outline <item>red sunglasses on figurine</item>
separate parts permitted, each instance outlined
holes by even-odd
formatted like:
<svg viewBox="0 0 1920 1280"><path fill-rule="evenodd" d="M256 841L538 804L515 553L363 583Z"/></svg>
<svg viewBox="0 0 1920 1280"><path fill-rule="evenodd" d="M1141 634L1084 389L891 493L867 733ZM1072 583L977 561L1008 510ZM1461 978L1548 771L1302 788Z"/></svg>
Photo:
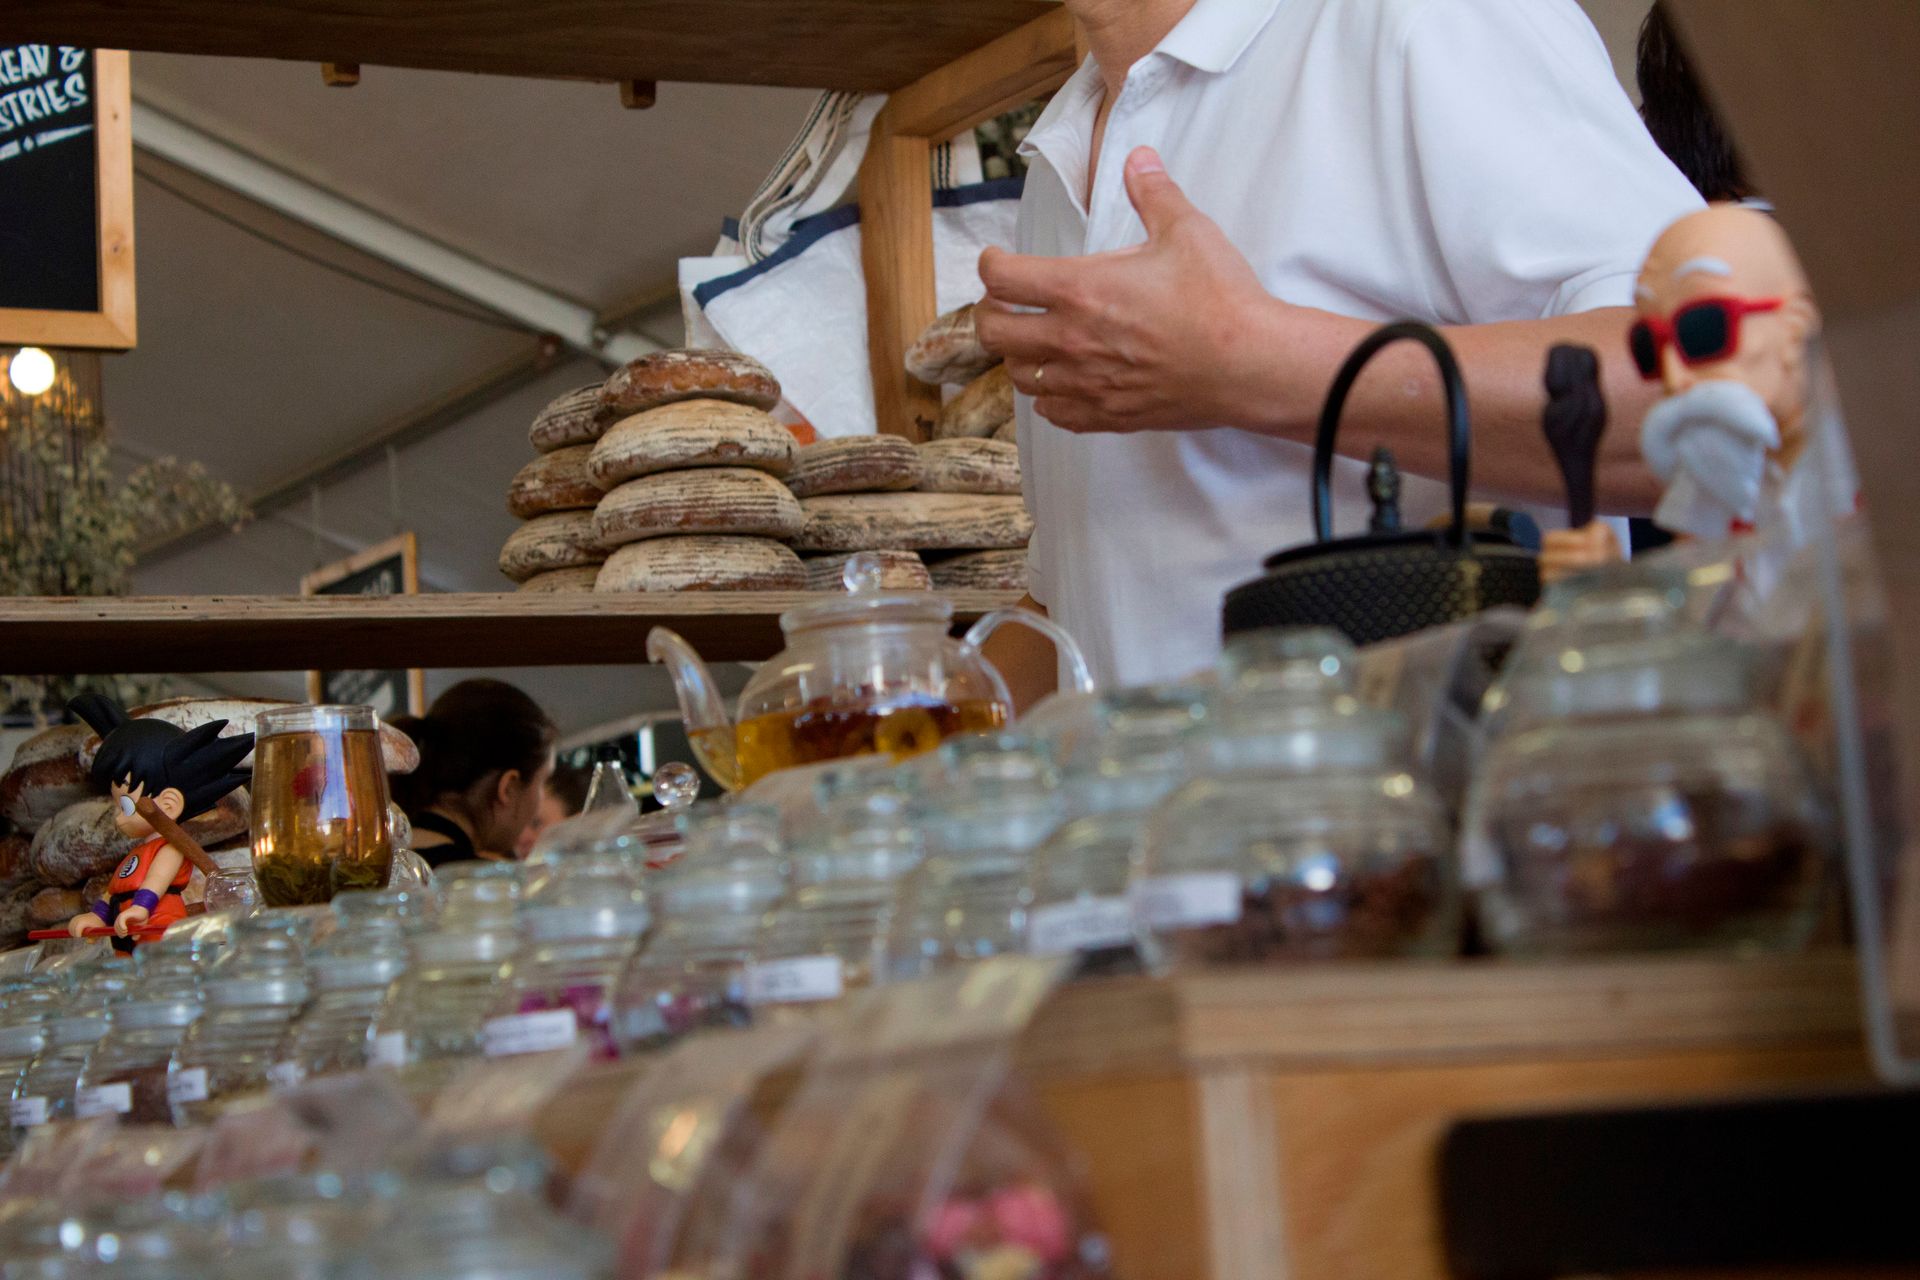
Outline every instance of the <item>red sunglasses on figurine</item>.
<svg viewBox="0 0 1920 1280"><path fill-rule="evenodd" d="M1746 316L1776 312L1786 304L1783 298L1749 299L1727 296L1696 299L1681 307L1668 319L1640 319L1629 329L1628 344L1639 372L1648 382L1660 379L1662 352L1671 343L1689 368L1733 357L1739 349L1741 322Z"/></svg>

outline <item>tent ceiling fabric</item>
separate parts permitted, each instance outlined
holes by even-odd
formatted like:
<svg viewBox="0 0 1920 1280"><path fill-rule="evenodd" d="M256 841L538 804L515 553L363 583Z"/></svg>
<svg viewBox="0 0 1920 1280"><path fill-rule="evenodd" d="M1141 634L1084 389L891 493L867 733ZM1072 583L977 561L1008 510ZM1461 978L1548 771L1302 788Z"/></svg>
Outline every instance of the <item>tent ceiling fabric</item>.
<svg viewBox="0 0 1920 1280"><path fill-rule="evenodd" d="M722 216L737 213L789 141L814 95L802 90L667 85L652 110L625 110L607 85L370 68L354 89L327 88L313 65L137 53L132 61L136 97L467 253L588 304L606 305L673 279L677 258L710 248Z"/></svg>

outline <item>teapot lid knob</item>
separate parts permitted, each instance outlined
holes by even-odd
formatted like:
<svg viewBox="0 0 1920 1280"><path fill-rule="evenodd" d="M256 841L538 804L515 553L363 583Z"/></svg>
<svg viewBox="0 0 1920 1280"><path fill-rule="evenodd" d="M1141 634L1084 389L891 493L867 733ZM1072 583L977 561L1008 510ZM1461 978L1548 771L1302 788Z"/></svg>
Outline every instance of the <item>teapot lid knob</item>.
<svg viewBox="0 0 1920 1280"><path fill-rule="evenodd" d="M698 773L689 765L677 761L659 765L653 776L652 787L654 798L666 809L672 811L683 810L692 804L699 794L701 783Z"/></svg>
<svg viewBox="0 0 1920 1280"><path fill-rule="evenodd" d="M870 552L860 552L850 557L843 568L842 580L848 592L855 595L874 594L883 588L884 564L880 557Z"/></svg>

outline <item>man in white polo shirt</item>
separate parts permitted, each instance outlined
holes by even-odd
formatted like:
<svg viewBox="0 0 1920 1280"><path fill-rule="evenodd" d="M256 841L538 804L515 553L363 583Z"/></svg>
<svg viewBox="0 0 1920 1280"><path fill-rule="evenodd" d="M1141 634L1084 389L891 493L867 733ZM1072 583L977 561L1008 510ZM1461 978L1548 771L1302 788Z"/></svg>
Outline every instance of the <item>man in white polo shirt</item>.
<svg viewBox="0 0 1920 1280"><path fill-rule="evenodd" d="M1635 276L1657 234L1701 200L1652 142L1613 75L1604 45L1573 0L1066 0L1086 30L1091 56L1054 99L1022 146L1030 161L1015 254L987 252L980 335L1006 357L1016 385L1025 489L1037 526L1030 553L1032 598L1079 638L1103 683L1130 684L1184 677L1217 655L1220 598L1275 550L1311 539L1309 472L1316 416L1339 364L1376 324L1407 316L1443 326L1461 358L1475 413L1475 492L1511 501L1559 504L1558 474L1539 430L1546 351L1557 342L1583 342L1601 351L1613 419L1599 475L1603 503L1640 510L1658 497L1633 445L1653 392L1633 371L1624 346ZM1445 463L1441 402L1428 355L1411 346L1375 361L1350 402L1336 482L1341 529L1364 528L1363 457L1387 444L1406 471L1409 518L1439 509ZM1023 703L1051 685L1051 649L1002 630L995 654Z"/></svg>

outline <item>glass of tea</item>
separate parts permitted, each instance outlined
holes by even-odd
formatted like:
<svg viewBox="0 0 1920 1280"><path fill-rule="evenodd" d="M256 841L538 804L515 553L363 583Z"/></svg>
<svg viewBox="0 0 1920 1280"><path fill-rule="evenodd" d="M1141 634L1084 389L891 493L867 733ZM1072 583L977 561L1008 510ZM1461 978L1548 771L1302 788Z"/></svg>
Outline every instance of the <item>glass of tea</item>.
<svg viewBox="0 0 1920 1280"><path fill-rule="evenodd" d="M375 712L367 706L300 706L266 712L258 716L252 787L252 858L261 900L271 908L327 903L338 890L384 888L394 859L388 815L389 798Z"/></svg>

